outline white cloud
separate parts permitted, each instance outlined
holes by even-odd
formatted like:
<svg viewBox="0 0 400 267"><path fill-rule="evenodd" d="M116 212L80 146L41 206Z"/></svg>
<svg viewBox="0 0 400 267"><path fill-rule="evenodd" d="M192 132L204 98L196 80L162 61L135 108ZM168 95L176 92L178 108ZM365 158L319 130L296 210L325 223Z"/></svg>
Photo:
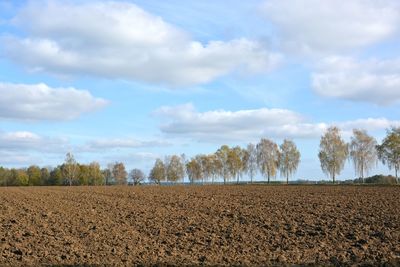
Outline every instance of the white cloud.
<svg viewBox="0 0 400 267"><path fill-rule="evenodd" d="M280 58L278 54L270 53L259 43L245 39L238 39L226 42L220 41L211 41L206 44L191 40L186 33L166 22L161 18L146 12L134 4L121 2L92 2L81 4L73 4L61 1L33 2L22 9L14 19L14 24L24 30L27 34L26 39L14 36L3 37L5 55L35 71L43 71L66 75L92 75L109 78L136 80L148 82L175 85L187 85L205 83L235 70L256 71L262 71L267 70L276 65Z"/></svg>
<svg viewBox="0 0 400 267"><path fill-rule="evenodd" d="M13 151L19 151L24 153L28 151L40 152L65 153L68 149L68 141L64 139L60 138L54 138L46 136L39 135L28 131L4 132L0 131L0 148L3 152L6 151L10 152Z"/></svg>
<svg viewBox="0 0 400 267"><path fill-rule="evenodd" d="M400 102L400 59L382 60L373 59L371 60L358 61L352 58L346 57L329 57L318 66L317 71L312 74L312 85L315 91L322 96L375 103L382 105L386 105Z"/></svg>
<svg viewBox="0 0 400 267"><path fill-rule="evenodd" d="M197 112L191 103L179 106L171 107L162 107L155 111L155 115L162 116L168 122L160 126L161 131L170 136L188 138L203 142L215 142L240 141L244 142L251 141L255 141L261 137L276 138L318 138L331 125L335 125L341 128L348 136L351 132L353 128L361 128L370 131L383 130L393 125L400 125L400 121L391 121L385 118L371 118L337 122L323 122L317 123L306 120L304 116L295 112L285 109L269 109L265 108L250 110L229 111L221 110L202 112Z"/></svg>
<svg viewBox="0 0 400 267"><path fill-rule="evenodd" d="M44 84L22 84L0 83L0 118L10 119L31 120L69 120L77 118L84 113L96 110L105 106L108 102L103 99L94 97L87 91L70 88L52 88Z"/></svg>
<svg viewBox="0 0 400 267"><path fill-rule="evenodd" d="M387 129L393 126L395 127L399 127L400 125L400 121L395 121L389 120L385 118L369 118L365 119L358 119L356 120L348 121L337 123L337 125L341 128L346 131L352 131L352 129L366 129L371 132L380 130Z"/></svg>
<svg viewBox="0 0 400 267"><path fill-rule="evenodd" d="M28 155L24 153L16 152L4 152L0 151L0 166L4 166L8 165L13 166L21 166L26 167L31 164L35 163L36 164L41 163L41 159L38 158L31 155Z"/></svg>
<svg viewBox="0 0 400 267"><path fill-rule="evenodd" d="M151 161L157 157L154 153L141 151L132 153L132 151L127 149L136 149L159 148L168 146L171 144L164 140L141 140L129 138L101 139L94 139L87 141L85 145L71 144L69 140L65 138L55 137L38 134L28 131L11 131L13 132L0 131L0 165L24 165L37 164L41 162L43 158L50 154L50 162L56 157L62 159L66 152L72 152L75 156L84 155L89 156L84 153L93 153L90 159L94 154L96 160L100 159L105 167L107 162L118 160L123 160L129 162L139 162ZM105 158L102 161L101 157ZM59 162L54 163L59 164Z"/></svg>
<svg viewBox="0 0 400 267"><path fill-rule="evenodd" d="M78 147L77 151L84 152L97 152L115 150L134 148L155 147L162 147L170 145L168 142L161 140L151 140L147 141L129 138L117 138L113 139L99 139L88 141L85 145Z"/></svg>
<svg viewBox="0 0 400 267"><path fill-rule="evenodd" d="M289 136L303 137L314 136L320 127L324 127L324 125L317 125L307 124L301 115L289 110L283 109L270 109L264 108L251 110L229 111L221 110L209 111L201 113L196 111L192 104L186 104L181 106L169 107L162 107L155 111L156 115L167 118L168 122L160 126L161 131L169 135L187 137L202 141L211 141L220 142L226 140L246 140L258 138L262 136L279 137L285 134Z"/></svg>
<svg viewBox="0 0 400 267"><path fill-rule="evenodd" d="M400 24L400 3L396 0L353 0L349 1L337 0L267 0L262 6L262 11L266 18L274 24L281 35L283 45L287 46L293 51L309 53L322 52L335 52L367 46L383 40L398 32Z"/></svg>
<svg viewBox="0 0 400 267"><path fill-rule="evenodd" d="M100 163L105 167L110 163L118 162L122 162L126 165L127 171L129 171L134 168L139 168L146 173L148 173L152 167L154 163L154 162L157 158L161 158L164 157L160 154L157 154L149 152L138 152L134 153L122 154L121 153L117 155L108 155L104 157L100 160Z"/></svg>

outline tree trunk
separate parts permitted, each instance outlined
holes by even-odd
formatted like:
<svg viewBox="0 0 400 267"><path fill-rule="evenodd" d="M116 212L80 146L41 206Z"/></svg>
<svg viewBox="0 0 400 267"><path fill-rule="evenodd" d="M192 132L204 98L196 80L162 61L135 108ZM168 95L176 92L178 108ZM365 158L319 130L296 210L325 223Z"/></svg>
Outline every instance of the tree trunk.
<svg viewBox="0 0 400 267"><path fill-rule="evenodd" d="M288 185L289 183L289 174L286 175L286 181Z"/></svg>
<svg viewBox="0 0 400 267"><path fill-rule="evenodd" d="M332 176L333 180L333 184L335 184L335 173L333 173L333 178Z"/></svg>
<svg viewBox="0 0 400 267"><path fill-rule="evenodd" d="M364 179L363 168L361 168L361 179L362 183L364 183Z"/></svg>
<svg viewBox="0 0 400 267"><path fill-rule="evenodd" d="M395 171L396 183L398 184L399 183L398 174L398 169L399 168L395 167Z"/></svg>
<svg viewBox="0 0 400 267"><path fill-rule="evenodd" d="M270 182L270 175L268 173L268 185Z"/></svg>

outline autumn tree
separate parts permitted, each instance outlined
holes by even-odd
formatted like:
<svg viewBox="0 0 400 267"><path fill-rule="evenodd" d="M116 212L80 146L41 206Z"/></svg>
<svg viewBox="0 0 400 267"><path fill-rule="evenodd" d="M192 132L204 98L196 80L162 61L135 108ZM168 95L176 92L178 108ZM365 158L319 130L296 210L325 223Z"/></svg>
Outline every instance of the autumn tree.
<svg viewBox="0 0 400 267"><path fill-rule="evenodd" d="M31 185L35 186L43 184L42 183L42 174L40 168L37 166L31 165L33 166L28 167L27 172L29 179L29 180L28 184Z"/></svg>
<svg viewBox="0 0 400 267"><path fill-rule="evenodd" d="M248 172L247 167L248 169L248 163L247 163L249 159L249 155L247 149L240 148L241 168L240 167L239 177L242 178L244 174Z"/></svg>
<svg viewBox="0 0 400 267"><path fill-rule="evenodd" d="M356 175L360 175L364 183L364 175L368 173L368 172L373 166L377 164L377 152L376 145L377 147L377 142L374 137L368 135L365 130L354 129L349 148L350 152L350 158L352 159L355 169Z"/></svg>
<svg viewBox="0 0 400 267"><path fill-rule="evenodd" d="M230 148L226 145L222 145L216 152L216 156L219 162L220 169L219 170L219 175L223 177L224 185L229 180L231 176L231 172L229 168L228 157L228 156L230 152Z"/></svg>
<svg viewBox="0 0 400 267"><path fill-rule="evenodd" d="M335 127L329 127L326 132L321 138L320 143L320 150L318 155L320 160L321 167L324 173L331 176L333 183L335 183L335 179L336 175L340 175L341 172L344 167L345 162L348 156L348 145L341 137L339 128Z"/></svg>
<svg viewBox="0 0 400 267"><path fill-rule="evenodd" d="M87 165L82 164L78 164L79 168L78 181L79 179L79 185L89 185L90 183L90 175L91 175L89 166Z"/></svg>
<svg viewBox="0 0 400 267"><path fill-rule="evenodd" d="M182 158L176 155L174 155L166 157L166 161L165 163L167 175L167 181L172 182L177 182L183 180L185 173L184 165L182 162Z"/></svg>
<svg viewBox="0 0 400 267"><path fill-rule="evenodd" d="M127 175L128 175L124 165L122 162L116 162L113 166L112 171L112 175L117 185L126 185L127 183Z"/></svg>
<svg viewBox="0 0 400 267"><path fill-rule="evenodd" d="M382 163L388 165L389 169L395 169L395 175L397 183L399 183L398 172L400 168L400 127L393 127L388 130L385 138L383 139L382 144L377 146L378 156Z"/></svg>
<svg viewBox="0 0 400 267"><path fill-rule="evenodd" d="M230 177L236 178L237 179L237 183L239 183L240 174L242 169L242 159L241 155L242 151L240 147L236 146L228 151L228 157L227 161L228 167L230 173Z"/></svg>
<svg viewBox="0 0 400 267"><path fill-rule="evenodd" d="M50 171L49 185L62 185L63 183L64 178L63 174L63 170L62 170L61 166L59 166Z"/></svg>
<svg viewBox="0 0 400 267"><path fill-rule="evenodd" d="M103 185L104 183L104 175L102 171L99 163L94 161L95 162L91 162L88 167L89 167L89 171L90 179L89 183L92 185Z"/></svg>
<svg viewBox="0 0 400 267"><path fill-rule="evenodd" d="M105 185L109 185L113 183L113 177L112 172L113 166L114 164L112 163L107 164L107 167L103 170L102 171L103 177L104 175Z"/></svg>
<svg viewBox="0 0 400 267"><path fill-rule="evenodd" d="M8 182L8 185L15 186L27 186L29 183L29 177L25 169L17 169L13 168L10 172L10 178Z"/></svg>
<svg viewBox="0 0 400 267"><path fill-rule="evenodd" d="M78 177L79 171L79 167L72 153L68 152L66 155L65 161L63 165L63 176L64 178L70 186L75 182Z"/></svg>
<svg viewBox="0 0 400 267"><path fill-rule="evenodd" d="M46 167L42 167L40 171L41 171L41 175L42 183L46 185L50 184L49 183L50 177L50 173L48 168Z"/></svg>
<svg viewBox="0 0 400 267"><path fill-rule="evenodd" d="M213 159L214 161L214 159L212 155L200 155L198 161L202 162L201 163L201 166L203 179L209 181L211 177L212 178L214 174L214 169L213 171L214 165Z"/></svg>
<svg viewBox="0 0 400 267"><path fill-rule="evenodd" d="M201 163L198 156L194 158L190 158L192 159L186 163L186 170L189 180L192 184L196 181L199 181L204 179Z"/></svg>
<svg viewBox="0 0 400 267"><path fill-rule="evenodd" d="M270 183L270 178L275 177L279 166L279 161L280 155L278 145L272 141L267 139L262 138L257 145L257 161L261 174L267 178L268 183Z"/></svg>
<svg viewBox="0 0 400 267"><path fill-rule="evenodd" d="M217 154L210 154L208 157L211 164L211 173L212 183L214 183L215 179L219 177L222 172L223 167L221 162L218 157Z"/></svg>
<svg viewBox="0 0 400 267"><path fill-rule="evenodd" d="M131 169L130 175L129 175L132 180L134 186L135 185L139 185L144 182L145 178L145 175L142 170L136 168L132 170Z"/></svg>
<svg viewBox="0 0 400 267"><path fill-rule="evenodd" d="M160 185L161 181L165 181L166 179L166 168L164 162L160 159L156 159L155 163L153 167L150 172L149 176L149 180L159 185Z"/></svg>
<svg viewBox="0 0 400 267"><path fill-rule="evenodd" d="M0 186L7 186L8 179L9 173L10 172L6 169L2 167L0 167Z"/></svg>
<svg viewBox="0 0 400 267"><path fill-rule="evenodd" d="M300 153L297 148L297 147L293 141L285 139L283 143L280 146L280 161L279 166L281 174L281 175L285 177L286 179L287 185L289 182L289 176L293 175L297 170L298 166L300 162Z"/></svg>
<svg viewBox="0 0 400 267"><path fill-rule="evenodd" d="M251 184L253 181L253 179L257 171L257 151L255 145L251 143L250 142L247 146L246 150L247 152L247 159L245 162L246 167L245 168L246 171L250 177Z"/></svg>

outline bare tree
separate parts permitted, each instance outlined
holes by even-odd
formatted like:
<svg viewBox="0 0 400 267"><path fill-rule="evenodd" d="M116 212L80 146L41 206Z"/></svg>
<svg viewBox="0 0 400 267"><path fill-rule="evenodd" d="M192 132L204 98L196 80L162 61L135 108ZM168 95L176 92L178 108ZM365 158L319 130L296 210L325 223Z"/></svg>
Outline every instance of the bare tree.
<svg viewBox="0 0 400 267"><path fill-rule="evenodd" d="M140 170L135 168L136 169L131 170L130 175L129 175L132 180L134 186L135 185L139 185L144 182L145 178L144 172Z"/></svg>
<svg viewBox="0 0 400 267"><path fill-rule="evenodd" d="M161 181L165 181L166 179L166 168L164 162L160 159L156 159L155 163L153 167L150 172L149 176L149 180L159 185L160 185Z"/></svg>
<svg viewBox="0 0 400 267"><path fill-rule="evenodd" d="M113 167L112 172L113 177L115 180L116 184L121 185L126 185L127 183L127 173L124 164L119 162L116 162Z"/></svg>
<svg viewBox="0 0 400 267"><path fill-rule="evenodd" d="M280 149L280 164L279 164L281 175L285 177L286 178L286 182L288 185L289 181L289 176L293 175L296 171L300 162L300 153L297 148L294 142L290 140L285 139L283 143L281 144Z"/></svg>
<svg viewBox="0 0 400 267"><path fill-rule="evenodd" d="M184 165L182 162L182 158L181 157L176 155L173 155L166 158L166 164L165 162L167 173L167 180L171 182L175 182L183 180L185 174Z"/></svg>
<svg viewBox="0 0 400 267"><path fill-rule="evenodd" d="M63 167L63 176L64 178L70 186L75 182L78 177L79 167L72 153L68 152L66 155L65 161Z"/></svg>
<svg viewBox="0 0 400 267"><path fill-rule="evenodd" d="M387 135L382 142L382 144L377 146L378 156L380 160L381 160L383 164L387 164L390 170L394 167L396 180L399 184L398 172L400 168L400 127L397 128L393 127L387 131Z"/></svg>
<svg viewBox="0 0 400 267"><path fill-rule="evenodd" d="M267 139L261 139L259 143L257 145L257 161L259 169L263 176L267 177L268 183L270 183L270 179L271 177L275 177L279 166L279 159L280 155L278 145L272 141Z"/></svg>
<svg viewBox="0 0 400 267"><path fill-rule="evenodd" d="M374 137L368 135L365 130L354 129L350 144L350 156L354 164L356 175L358 174L362 179L364 183L364 175L368 173L368 172L373 166L377 164L377 149L376 151L377 142Z"/></svg>
<svg viewBox="0 0 400 267"><path fill-rule="evenodd" d="M247 155L248 157L246 163L246 170L250 177L251 183L253 183L253 179L257 171L257 151L255 145L251 143L250 142L247 146Z"/></svg>
<svg viewBox="0 0 400 267"><path fill-rule="evenodd" d="M333 183L335 183L335 179L336 175L340 175L341 172L344 167L345 162L348 156L348 146L345 142L341 137L339 128L335 127L329 127L326 132L321 138L320 143L320 150L318 154L323 172L331 176Z"/></svg>

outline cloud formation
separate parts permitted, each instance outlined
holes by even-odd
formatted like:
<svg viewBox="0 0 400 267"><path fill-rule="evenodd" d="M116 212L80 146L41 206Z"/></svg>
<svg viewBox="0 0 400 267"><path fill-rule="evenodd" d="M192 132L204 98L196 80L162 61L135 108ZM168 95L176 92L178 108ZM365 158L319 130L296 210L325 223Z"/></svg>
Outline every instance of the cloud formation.
<svg viewBox="0 0 400 267"><path fill-rule="evenodd" d="M88 2L80 4L54 1L32 1L17 14L13 21L14 25L26 32L26 37L9 36L2 39L6 56L34 71L42 71L65 75L90 75L114 79L123 79L178 86L206 83L235 70L255 72L268 70L277 64L280 58L278 54L267 51L260 43L243 38L229 41L211 41L205 44L190 39L189 35L160 18L145 11L132 3L122 2Z"/></svg>
<svg viewBox="0 0 400 267"><path fill-rule="evenodd" d="M84 145L77 148L77 150L81 152L97 152L114 150L138 148L161 147L170 145L168 142L160 140L151 140L147 141L129 138L112 138L110 139L97 139L89 141Z"/></svg>
<svg viewBox="0 0 400 267"><path fill-rule="evenodd" d="M373 44L389 37L398 32L400 27L400 6L398 1L394 0L354 0L350 1L332 0L267 0L261 7L262 11L266 18L276 26L283 45L296 52L311 53L319 52L325 53L340 52Z"/></svg>
<svg viewBox="0 0 400 267"><path fill-rule="evenodd" d="M16 165L25 167L29 165L34 163L36 164L41 163L41 159L38 158L31 155L28 155L24 153L18 152L4 152L0 151L0 163L2 166L7 165L16 166Z"/></svg>
<svg viewBox="0 0 400 267"><path fill-rule="evenodd" d="M359 61L348 57L329 57L319 64L318 70L312 74L312 85L314 90L320 95L327 97L367 102L383 105L388 105L400 102L400 59L383 60L375 59Z"/></svg>
<svg viewBox="0 0 400 267"><path fill-rule="evenodd" d="M68 149L68 141L64 139L60 138L56 138L45 136L39 135L32 132L27 131L23 131L7 132L0 131L0 149L5 152L17 151L25 153L28 151L52 153L65 153Z"/></svg>
<svg viewBox="0 0 400 267"><path fill-rule="evenodd" d="M88 91L82 90L78 90L74 88L52 88L43 83L39 84L24 84L0 83L0 118L6 119L29 120L43 120L58 121L75 119L84 113L90 112L104 107L108 103L106 100L92 96Z"/></svg>
<svg viewBox="0 0 400 267"><path fill-rule="evenodd" d="M162 107L155 111L155 114L162 117L167 120L167 123L161 125L160 130L164 133L170 136L187 138L203 142L215 142L217 143L231 141L254 141L262 137L273 138L318 138L330 125L335 125L342 129L345 134L349 136L353 128L359 128L371 131L382 130L394 126L400 125L400 121L391 121L385 118L371 118L345 121L341 122L311 122L300 114L290 110L284 109L269 109L265 108L249 110L230 111L220 110L201 112L196 111L192 104L185 104L185 105L169 107L168 106Z"/></svg>

